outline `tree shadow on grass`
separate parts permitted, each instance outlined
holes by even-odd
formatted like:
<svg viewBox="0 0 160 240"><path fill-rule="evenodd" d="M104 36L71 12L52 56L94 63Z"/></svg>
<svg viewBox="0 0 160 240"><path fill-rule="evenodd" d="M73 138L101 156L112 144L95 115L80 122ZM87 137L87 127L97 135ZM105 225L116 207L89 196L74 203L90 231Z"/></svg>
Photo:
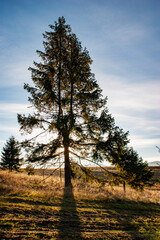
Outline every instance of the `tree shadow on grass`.
<svg viewBox="0 0 160 240"><path fill-rule="evenodd" d="M60 216L60 218L58 226L59 233L57 239L61 240L63 239L67 240L72 239L72 240L77 239L75 240L82 239L82 228L81 224L76 207L76 203L74 197L72 189L68 194L68 192L64 190L64 193L61 205Z"/></svg>
<svg viewBox="0 0 160 240"><path fill-rule="evenodd" d="M156 230L156 225L159 226L158 219L156 220L157 216L159 219L159 214L158 214L160 207L160 205L155 203L136 202L134 201L123 201L119 200L121 201L106 202L104 201L100 204L102 204L102 208L106 210L107 213L109 213L109 217L114 223L115 221L115 225L112 225L112 230L117 230L120 228L124 235L129 237L127 239L144 240L159 239L159 234ZM153 216L155 216L155 222L153 219ZM154 221L154 225L153 226L153 221ZM121 237L120 235L117 237ZM106 228L108 227L107 225Z"/></svg>

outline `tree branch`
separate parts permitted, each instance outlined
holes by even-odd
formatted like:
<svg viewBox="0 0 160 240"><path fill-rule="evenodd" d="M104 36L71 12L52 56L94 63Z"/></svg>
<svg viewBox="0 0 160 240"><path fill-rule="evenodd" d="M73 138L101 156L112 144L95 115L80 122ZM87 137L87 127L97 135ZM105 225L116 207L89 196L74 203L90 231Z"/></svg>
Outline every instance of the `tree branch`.
<svg viewBox="0 0 160 240"><path fill-rule="evenodd" d="M77 157L90 162L95 164L106 172L114 176L118 176L117 175L116 173L113 173L106 169L96 162L93 161L87 158L84 158L75 153L71 151L70 151L73 155L77 156Z"/></svg>
<svg viewBox="0 0 160 240"><path fill-rule="evenodd" d="M27 142L29 142L36 138L42 134L48 131L50 129L47 129L42 132L38 134L30 139L27 140Z"/></svg>

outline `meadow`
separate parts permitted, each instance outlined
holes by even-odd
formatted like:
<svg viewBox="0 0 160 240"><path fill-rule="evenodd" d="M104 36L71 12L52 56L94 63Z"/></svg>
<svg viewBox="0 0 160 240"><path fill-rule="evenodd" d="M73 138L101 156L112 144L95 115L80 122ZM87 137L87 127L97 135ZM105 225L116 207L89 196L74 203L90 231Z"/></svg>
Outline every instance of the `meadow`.
<svg viewBox="0 0 160 240"><path fill-rule="evenodd" d="M160 239L160 184L156 183L150 187L146 187L142 193L127 187L125 193L122 186L114 186L107 184L102 184L95 182L90 183L74 179L72 193L67 196L63 190L64 183L57 173L47 178L51 170L39 171L37 170L33 176L28 176L25 171L20 173L4 171L0 171L0 239L70 239L74 240L83 239L107 239L146 240L144 239L156 240ZM155 169L155 177L160 176L160 167Z"/></svg>

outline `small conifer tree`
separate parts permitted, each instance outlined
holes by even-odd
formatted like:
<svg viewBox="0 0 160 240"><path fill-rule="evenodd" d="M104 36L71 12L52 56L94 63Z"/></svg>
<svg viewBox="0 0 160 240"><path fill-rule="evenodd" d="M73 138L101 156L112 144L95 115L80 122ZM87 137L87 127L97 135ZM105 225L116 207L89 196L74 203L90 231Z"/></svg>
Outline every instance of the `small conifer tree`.
<svg viewBox="0 0 160 240"><path fill-rule="evenodd" d="M2 169L9 169L10 171L14 170L18 171L21 165L22 159L21 157L20 159L20 153L21 149L18 140L17 142L13 136L11 136L3 148L1 155L1 160L0 165Z"/></svg>

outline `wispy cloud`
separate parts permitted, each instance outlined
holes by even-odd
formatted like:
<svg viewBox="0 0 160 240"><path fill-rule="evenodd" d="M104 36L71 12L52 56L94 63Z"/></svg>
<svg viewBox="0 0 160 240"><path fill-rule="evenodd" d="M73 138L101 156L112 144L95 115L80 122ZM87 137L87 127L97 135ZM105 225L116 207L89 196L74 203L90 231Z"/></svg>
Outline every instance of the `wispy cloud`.
<svg viewBox="0 0 160 240"><path fill-rule="evenodd" d="M146 148L152 146L154 147L160 143L160 137L158 138L144 138L144 136L136 135L132 135L131 144L132 145L134 145L137 149L140 148Z"/></svg>
<svg viewBox="0 0 160 240"><path fill-rule="evenodd" d="M11 117L12 115L16 113L16 114L19 113L24 113L31 112L30 107L29 109L29 105L25 104L9 103L0 103L0 110L1 116L4 115L8 115L6 116Z"/></svg>
<svg viewBox="0 0 160 240"><path fill-rule="evenodd" d="M0 75L1 83L1 87L5 87L18 86L23 85L24 82L30 82L31 76L30 71L28 71L29 66L31 66L33 62L33 52L30 52L30 56L29 57L29 53L22 51L19 50L18 54L17 52L12 49L10 53L10 56L2 57L0 58L1 70Z"/></svg>
<svg viewBox="0 0 160 240"><path fill-rule="evenodd" d="M109 103L112 107L118 110L119 107L139 111L154 110L158 110L159 108L160 96L159 94L160 84L157 80L152 79L148 80L147 78L145 82L143 79L143 82L139 81L134 82L124 78L112 75L107 75L98 74L98 78L101 79L101 86L103 90L103 94L109 96Z"/></svg>
<svg viewBox="0 0 160 240"><path fill-rule="evenodd" d="M150 159L154 160L152 156L149 157L148 149L151 149L150 152L154 152L153 151L154 146L160 144L160 135L159 131L160 121L160 111L159 109L160 97L159 93L160 85L156 78L156 80L151 80L147 79L143 82L134 82L124 78L112 75L103 75L99 74L98 77L101 81L101 88L102 86L104 96L108 96L108 104L109 110L115 118L117 125L121 127L126 131L130 132L129 139L130 137L130 145L131 145L142 154L145 159ZM145 148L145 151L141 150Z"/></svg>
<svg viewBox="0 0 160 240"><path fill-rule="evenodd" d="M21 140L25 137L21 135L20 131L20 127L17 121L17 113L26 114L30 113L32 111L30 107L29 109L27 104L8 103L0 103L0 130L1 134L0 149L2 149L6 141L9 137L13 135L17 140Z"/></svg>
<svg viewBox="0 0 160 240"><path fill-rule="evenodd" d="M15 125L9 126L10 125L6 125L2 124L4 125L0 125L0 131L2 132L6 132L10 134L10 133L14 134L13 133L17 135L18 131L19 131L19 127Z"/></svg>
<svg viewBox="0 0 160 240"><path fill-rule="evenodd" d="M159 138L155 138L147 137L145 139L144 135L140 135L136 134L137 135L132 135L132 137L129 145L134 147L134 149L138 152L139 156L143 157L143 160L150 162L153 161L159 161L160 159L160 155L156 148L157 144L159 147L160 141L160 136Z"/></svg>
<svg viewBox="0 0 160 240"><path fill-rule="evenodd" d="M135 24L126 24L117 26L110 34L109 36L112 41L116 41L119 45L125 44L129 45L135 43L136 43L142 40L146 37L148 31L143 27L145 26L141 26L134 23Z"/></svg>

